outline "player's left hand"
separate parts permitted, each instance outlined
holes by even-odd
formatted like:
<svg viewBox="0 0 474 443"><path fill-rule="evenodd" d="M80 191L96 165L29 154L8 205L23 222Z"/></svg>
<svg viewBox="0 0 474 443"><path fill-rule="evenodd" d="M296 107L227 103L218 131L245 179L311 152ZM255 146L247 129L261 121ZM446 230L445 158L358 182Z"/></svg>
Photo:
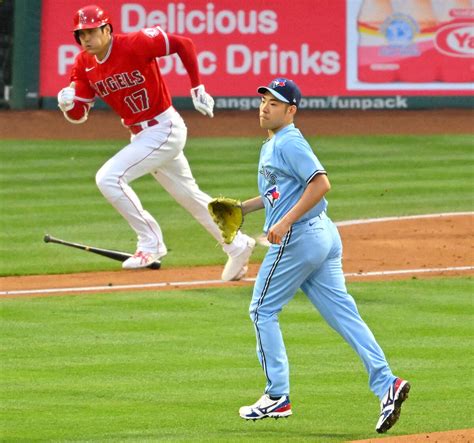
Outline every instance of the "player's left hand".
<svg viewBox="0 0 474 443"><path fill-rule="evenodd" d="M200 85L191 89L191 95L195 109L203 114L209 116L211 119L213 116L214 100L205 90L204 85Z"/></svg>
<svg viewBox="0 0 474 443"><path fill-rule="evenodd" d="M270 243L275 244L281 244L282 239L286 235L290 228L292 226L283 219L281 219L281 220L270 228L267 233L267 239Z"/></svg>

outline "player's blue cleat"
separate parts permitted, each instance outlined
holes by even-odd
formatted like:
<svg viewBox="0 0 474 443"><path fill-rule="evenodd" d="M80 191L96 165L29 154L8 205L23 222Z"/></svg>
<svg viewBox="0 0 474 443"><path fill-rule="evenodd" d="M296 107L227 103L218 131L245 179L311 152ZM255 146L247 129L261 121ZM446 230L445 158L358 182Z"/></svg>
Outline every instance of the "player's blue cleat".
<svg viewBox="0 0 474 443"><path fill-rule="evenodd" d="M376 426L376 431L379 433L384 433L392 427L399 419L401 410L402 403L407 399L410 388L410 384L406 381L400 378L397 378L388 390L386 394L381 401L381 411L379 419Z"/></svg>
<svg viewBox="0 0 474 443"><path fill-rule="evenodd" d="M244 406L240 408L239 413L240 417L247 420L256 420L271 417L277 419L281 417L287 417L292 415L291 406L289 396L285 395L276 400L272 400L268 394L264 394L256 403L250 406Z"/></svg>

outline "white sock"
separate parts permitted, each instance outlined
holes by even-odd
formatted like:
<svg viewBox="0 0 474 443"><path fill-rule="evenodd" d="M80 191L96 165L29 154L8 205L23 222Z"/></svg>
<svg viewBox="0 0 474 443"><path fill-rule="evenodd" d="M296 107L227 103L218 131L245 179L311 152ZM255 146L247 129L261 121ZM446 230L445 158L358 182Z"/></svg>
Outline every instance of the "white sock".
<svg viewBox="0 0 474 443"><path fill-rule="evenodd" d="M247 236L238 231L232 243L230 244L223 244L223 249L226 254L232 257L237 255L242 252L242 250L246 247L247 243Z"/></svg>

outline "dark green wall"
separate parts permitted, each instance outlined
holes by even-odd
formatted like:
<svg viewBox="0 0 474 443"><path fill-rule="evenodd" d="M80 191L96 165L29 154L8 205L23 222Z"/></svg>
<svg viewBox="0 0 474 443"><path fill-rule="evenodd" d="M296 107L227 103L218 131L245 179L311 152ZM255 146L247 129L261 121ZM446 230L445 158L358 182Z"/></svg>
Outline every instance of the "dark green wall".
<svg viewBox="0 0 474 443"><path fill-rule="evenodd" d="M40 104L39 89L39 61L41 6L41 0L14 0L14 30L13 51L12 92L10 105L12 109L19 109L38 108Z"/></svg>

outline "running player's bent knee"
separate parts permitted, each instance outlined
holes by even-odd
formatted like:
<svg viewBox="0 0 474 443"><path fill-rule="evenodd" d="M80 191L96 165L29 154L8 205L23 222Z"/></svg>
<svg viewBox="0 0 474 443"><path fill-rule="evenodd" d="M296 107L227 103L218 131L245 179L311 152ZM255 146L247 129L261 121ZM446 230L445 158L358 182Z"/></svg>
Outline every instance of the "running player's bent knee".
<svg viewBox="0 0 474 443"><path fill-rule="evenodd" d="M96 177L96 184L99 189L104 196L109 200L116 200L122 194L122 190L120 186L120 181L119 177L115 174L110 174L109 170L107 174L102 169L97 172Z"/></svg>

